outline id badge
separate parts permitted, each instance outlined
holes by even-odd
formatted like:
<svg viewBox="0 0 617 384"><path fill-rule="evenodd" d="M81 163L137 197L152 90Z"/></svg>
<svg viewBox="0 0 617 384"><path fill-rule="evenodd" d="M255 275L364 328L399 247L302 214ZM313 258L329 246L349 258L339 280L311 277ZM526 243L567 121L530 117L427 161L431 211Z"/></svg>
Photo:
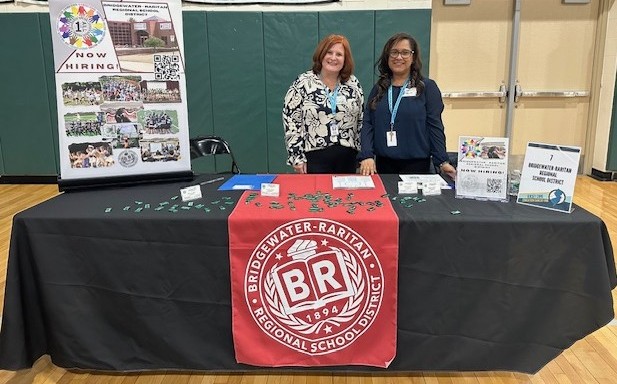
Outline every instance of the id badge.
<svg viewBox="0 0 617 384"><path fill-rule="evenodd" d="M339 127L337 123L335 122L331 122L330 125L330 135L333 136L338 136L339 134Z"/></svg>
<svg viewBox="0 0 617 384"><path fill-rule="evenodd" d="M395 147L397 146L397 142L396 131L388 131L387 133L386 131L387 146L390 147Z"/></svg>
<svg viewBox="0 0 617 384"><path fill-rule="evenodd" d="M412 87L410 88L406 88L404 92L404 97L413 97L417 96L417 89L416 87Z"/></svg>

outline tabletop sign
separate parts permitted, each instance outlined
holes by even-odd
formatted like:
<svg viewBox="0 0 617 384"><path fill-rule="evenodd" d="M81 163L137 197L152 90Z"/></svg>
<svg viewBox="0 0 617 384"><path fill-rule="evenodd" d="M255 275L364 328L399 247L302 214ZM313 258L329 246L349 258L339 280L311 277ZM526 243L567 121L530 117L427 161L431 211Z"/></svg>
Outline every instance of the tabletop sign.
<svg viewBox="0 0 617 384"><path fill-rule="evenodd" d="M417 194L418 192L418 182L416 181L398 181L398 193L401 194Z"/></svg>
<svg viewBox="0 0 617 384"><path fill-rule="evenodd" d="M279 197L280 189L280 188L279 184L271 183L262 183L261 186L261 191L260 189L261 196L275 197Z"/></svg>
<svg viewBox="0 0 617 384"><path fill-rule="evenodd" d="M507 189L508 151L509 139L501 137L476 137L460 136L459 141L459 146L456 185L456 198L470 198L482 200L508 201Z"/></svg>
<svg viewBox="0 0 617 384"><path fill-rule="evenodd" d="M422 186L423 195L426 196L440 195L441 193L441 188L440 183L436 182L424 182Z"/></svg>
<svg viewBox="0 0 617 384"><path fill-rule="evenodd" d="M436 182L440 185L441 189L451 189L447 182L438 174L402 174L398 176L405 182L415 181L418 185L418 188L422 188L423 183L430 182Z"/></svg>
<svg viewBox="0 0 617 384"><path fill-rule="evenodd" d="M547 209L570 213L572 209L573 196L581 149L580 147L554 145L529 142L527 147L522 172L517 202L522 204L535 206Z"/></svg>
<svg viewBox="0 0 617 384"><path fill-rule="evenodd" d="M183 188L180 190L182 199L183 202L190 201L202 198L201 187L200 185L194 185L187 187Z"/></svg>

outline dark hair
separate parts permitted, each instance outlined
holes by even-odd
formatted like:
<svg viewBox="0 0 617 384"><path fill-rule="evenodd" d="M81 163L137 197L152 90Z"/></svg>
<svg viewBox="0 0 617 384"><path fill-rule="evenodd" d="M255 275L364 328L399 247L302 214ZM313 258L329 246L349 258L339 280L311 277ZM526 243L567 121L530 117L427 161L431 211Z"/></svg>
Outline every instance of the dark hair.
<svg viewBox="0 0 617 384"><path fill-rule="evenodd" d="M313 55L313 62L312 71L316 74L320 74L322 67L322 62L329 49L335 44L340 43L343 45L345 57L343 67L339 74L343 83L348 80L352 74L354 69L354 63L349 42L346 37L340 35L330 34L320 41Z"/></svg>
<svg viewBox="0 0 617 384"><path fill-rule="evenodd" d="M403 40L408 40L413 52L413 61L411 65L410 72L411 80L409 86L417 88L417 94L419 95L423 92L424 88L423 76L421 72L422 66L420 48L416 40L410 35L406 33L398 33L390 37L385 44L382 52L378 60L375 65L379 73L379 78L377 82L378 88L376 95L369 101L370 109L375 110L378 103L384 95L391 83L392 73L388 63L390 51L394 45Z"/></svg>

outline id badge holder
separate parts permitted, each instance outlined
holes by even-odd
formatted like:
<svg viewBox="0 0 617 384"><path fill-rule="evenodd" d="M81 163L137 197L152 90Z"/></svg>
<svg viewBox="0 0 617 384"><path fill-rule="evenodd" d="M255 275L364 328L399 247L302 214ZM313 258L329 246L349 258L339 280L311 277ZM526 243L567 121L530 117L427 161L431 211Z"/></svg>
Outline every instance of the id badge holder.
<svg viewBox="0 0 617 384"><path fill-rule="evenodd" d="M404 92L404 97L416 97L417 95L417 89L416 87L412 87L410 88L406 88Z"/></svg>
<svg viewBox="0 0 617 384"><path fill-rule="evenodd" d="M330 127L330 139L332 142L336 142L338 141L339 129L338 124L335 122L331 122Z"/></svg>
<svg viewBox="0 0 617 384"><path fill-rule="evenodd" d="M387 132L386 131L386 136L387 146L390 147L395 147L397 146L397 142L396 131L391 130Z"/></svg>

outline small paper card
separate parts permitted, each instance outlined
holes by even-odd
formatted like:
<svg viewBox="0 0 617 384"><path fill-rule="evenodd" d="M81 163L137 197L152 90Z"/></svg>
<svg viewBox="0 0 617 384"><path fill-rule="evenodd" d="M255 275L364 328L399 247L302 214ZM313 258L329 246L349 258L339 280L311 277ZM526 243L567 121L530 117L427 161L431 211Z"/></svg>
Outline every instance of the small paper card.
<svg viewBox="0 0 617 384"><path fill-rule="evenodd" d="M447 182L438 174L402 174L398 176L404 181L416 181L418 184L418 188L422 188L422 182L439 182L442 189L451 189Z"/></svg>
<svg viewBox="0 0 617 384"><path fill-rule="evenodd" d="M362 175L354 176L338 176L334 175L336 176L332 176L332 181L333 189L374 189L375 185L373 181L371 176L360 176Z"/></svg>
<svg viewBox="0 0 617 384"><path fill-rule="evenodd" d="M187 187L186 187L180 190L182 199L182 201L189 201L198 199L202 198L201 188L200 185L195 185Z"/></svg>
<svg viewBox="0 0 617 384"><path fill-rule="evenodd" d="M417 194L418 192L418 182L416 181L399 181L398 184L398 193L401 194Z"/></svg>
<svg viewBox="0 0 617 384"><path fill-rule="evenodd" d="M271 183L262 183L261 186L261 196L278 197L279 197L279 194L280 188L279 184Z"/></svg>
<svg viewBox="0 0 617 384"><path fill-rule="evenodd" d="M424 182L422 186L423 195L427 196L430 195L440 195L441 193L441 187L440 183L436 182Z"/></svg>

